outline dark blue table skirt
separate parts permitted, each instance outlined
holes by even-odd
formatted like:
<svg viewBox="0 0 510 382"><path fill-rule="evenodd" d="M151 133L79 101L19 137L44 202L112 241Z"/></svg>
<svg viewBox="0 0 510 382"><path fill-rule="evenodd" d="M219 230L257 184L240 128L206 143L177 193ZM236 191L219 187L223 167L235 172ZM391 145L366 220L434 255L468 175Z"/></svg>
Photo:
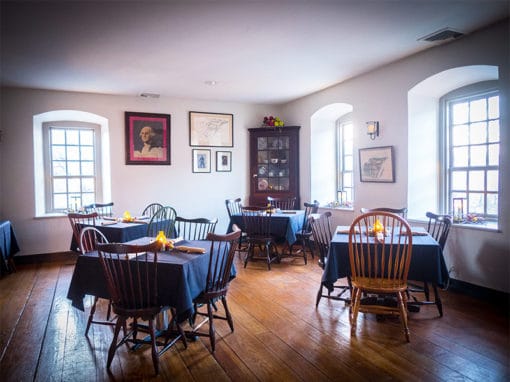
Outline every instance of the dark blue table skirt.
<svg viewBox="0 0 510 382"><path fill-rule="evenodd" d="M19 252L19 248L15 234L11 223L7 220L1 220L0 225L0 274L13 271L10 266L9 262L16 253Z"/></svg>
<svg viewBox="0 0 510 382"><path fill-rule="evenodd" d="M158 253L158 294L159 304L163 306L171 306L175 308L180 322L189 317L193 312L193 301L205 288L208 266L211 241L184 241L178 244L206 248L206 254L191 254L174 251ZM97 252L92 253L78 256L77 261L69 288L67 298L72 300L72 306L84 311L83 299L86 294L108 299L109 293ZM142 238L129 243L144 244L149 243L149 238ZM231 276L235 277L236 273L235 266L232 266Z"/></svg>
<svg viewBox="0 0 510 382"><path fill-rule="evenodd" d="M288 213L276 213L271 215L271 228L272 234L278 237L284 238L289 244L293 244L296 240L296 232L303 228L304 210L296 210ZM232 232L232 227L235 223L242 231L244 225L242 215L233 215L230 222L227 232Z"/></svg>
<svg viewBox="0 0 510 382"><path fill-rule="evenodd" d="M413 236L413 241L411 261L408 277L409 280L424 281L435 284L441 287L445 286L449 277L442 250L438 243L429 235L425 236ZM335 282L340 279L351 275L350 268L348 245L348 234L341 234L335 233L332 240L322 279L323 284L331 290ZM345 229L349 227L338 227L336 231Z"/></svg>

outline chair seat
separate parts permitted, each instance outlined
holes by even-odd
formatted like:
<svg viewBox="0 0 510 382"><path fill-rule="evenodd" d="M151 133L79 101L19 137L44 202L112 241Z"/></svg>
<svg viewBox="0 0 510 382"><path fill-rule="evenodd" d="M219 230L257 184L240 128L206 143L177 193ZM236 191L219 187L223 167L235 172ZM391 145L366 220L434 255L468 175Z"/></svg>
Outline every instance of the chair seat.
<svg viewBox="0 0 510 382"><path fill-rule="evenodd" d="M391 280L384 278L368 278L359 277L351 282L353 287L361 288L365 291L369 293L381 293L379 294L389 293L404 292L407 288L407 283L400 280Z"/></svg>

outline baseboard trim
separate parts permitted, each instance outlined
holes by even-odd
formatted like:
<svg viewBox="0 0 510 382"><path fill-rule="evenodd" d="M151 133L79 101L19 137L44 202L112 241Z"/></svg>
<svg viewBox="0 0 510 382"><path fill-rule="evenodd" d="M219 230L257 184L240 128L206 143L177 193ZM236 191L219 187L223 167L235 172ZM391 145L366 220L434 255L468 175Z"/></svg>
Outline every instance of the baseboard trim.
<svg viewBox="0 0 510 382"><path fill-rule="evenodd" d="M49 262L66 262L75 263L78 256L78 253L71 251L67 251L65 252L61 252L41 254L23 255L14 256L14 261L15 265L28 264L40 263Z"/></svg>
<svg viewBox="0 0 510 382"><path fill-rule="evenodd" d="M495 305L501 306L502 310L507 314L505 315L510 315L510 294L508 293L480 286L463 281L450 278L448 290L467 295L478 299L483 300Z"/></svg>

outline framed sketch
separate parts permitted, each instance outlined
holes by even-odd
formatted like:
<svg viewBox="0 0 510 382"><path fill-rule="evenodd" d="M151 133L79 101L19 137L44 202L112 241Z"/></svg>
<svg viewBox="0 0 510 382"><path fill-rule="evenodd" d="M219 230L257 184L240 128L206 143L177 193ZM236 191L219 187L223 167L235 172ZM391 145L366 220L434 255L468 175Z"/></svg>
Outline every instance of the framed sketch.
<svg viewBox="0 0 510 382"><path fill-rule="evenodd" d="M170 165L170 134L171 130L170 121L170 115L166 114L143 113L135 112L125 112L125 126L126 164L157 165Z"/></svg>
<svg viewBox="0 0 510 382"><path fill-rule="evenodd" d="M224 147L233 147L233 114L228 114L210 113L190 111L189 114L190 140L190 146Z"/></svg>
<svg viewBox="0 0 510 382"><path fill-rule="evenodd" d="M230 172L231 170L231 164L232 152L230 151L217 151L216 154L216 171L219 172Z"/></svg>
<svg viewBox="0 0 510 382"><path fill-rule="evenodd" d="M207 149L192 149L192 171L195 173L211 173L211 151Z"/></svg>
<svg viewBox="0 0 510 382"><path fill-rule="evenodd" d="M360 177L361 182L395 182L394 169L393 146L388 146L384 147L380 147L359 149Z"/></svg>

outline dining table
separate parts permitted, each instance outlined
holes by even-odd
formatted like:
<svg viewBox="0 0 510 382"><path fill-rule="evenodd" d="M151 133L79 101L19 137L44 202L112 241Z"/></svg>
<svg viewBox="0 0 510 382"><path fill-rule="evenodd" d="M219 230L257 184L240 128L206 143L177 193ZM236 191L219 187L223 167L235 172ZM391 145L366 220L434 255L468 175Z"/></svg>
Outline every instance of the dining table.
<svg viewBox="0 0 510 382"><path fill-rule="evenodd" d="M449 278L448 272L441 247L435 239L422 227L411 227L413 235L412 244L412 253L408 276L408 280L430 283L439 287L445 287ZM335 231L332 238L322 278L322 283L328 290L333 291L333 286L337 280L347 277L351 275L348 244L349 244L349 226L338 226Z"/></svg>
<svg viewBox="0 0 510 382"><path fill-rule="evenodd" d="M15 268L13 258L16 253L20 250L14 230L13 226L9 220L0 220L0 275L8 273L15 271Z"/></svg>
<svg viewBox="0 0 510 382"><path fill-rule="evenodd" d="M190 317L194 311L193 300L205 289L210 255L211 242L206 240L182 240L174 244L199 248L203 248L205 252L201 254L182 252L176 249L159 252L157 260L158 274L162 277L158 277L158 304L162 306L170 306L176 309L176 318L181 322ZM78 256L68 291L67 298L71 300L72 306L84 312L84 295L91 295L106 299L110 298L107 285L97 251ZM128 242L128 244L142 245L150 243L155 238L143 237ZM236 277L236 268L232 264L231 279Z"/></svg>
<svg viewBox="0 0 510 382"><path fill-rule="evenodd" d="M143 237L147 235L148 222L149 224L151 218L148 217L144 218L139 218L132 222L125 222L120 219L111 218L95 219L95 225L83 225L82 229L87 226L93 226L103 233L109 242L123 243ZM72 236L70 246L70 250L79 252L79 243L77 243L73 234Z"/></svg>
<svg viewBox="0 0 510 382"><path fill-rule="evenodd" d="M284 239L290 246L297 241L296 234L303 227L305 210L281 210L270 214L271 220L271 234L280 239ZM244 232L243 214L233 214L231 217L227 232L230 233L234 224L235 224Z"/></svg>

